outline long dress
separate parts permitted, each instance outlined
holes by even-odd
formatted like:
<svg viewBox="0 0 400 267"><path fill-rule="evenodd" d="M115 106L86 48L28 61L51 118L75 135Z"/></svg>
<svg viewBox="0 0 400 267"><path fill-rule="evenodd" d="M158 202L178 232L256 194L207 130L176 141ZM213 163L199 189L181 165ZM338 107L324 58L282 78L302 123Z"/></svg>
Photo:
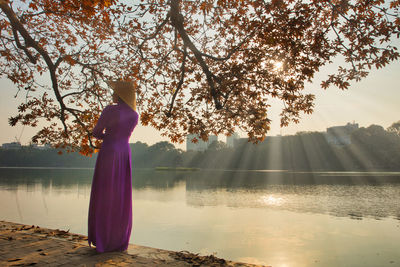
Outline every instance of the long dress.
<svg viewBox="0 0 400 267"><path fill-rule="evenodd" d="M109 105L103 111L93 131L93 136L99 139L103 139L103 143L97 158L92 184L88 217L88 238L89 246L93 244L98 252L123 251L127 249L130 237L132 225L132 187L131 164L131 151L129 145L129 139L134 129L138 122L138 114L124 102L120 100L117 105Z"/></svg>

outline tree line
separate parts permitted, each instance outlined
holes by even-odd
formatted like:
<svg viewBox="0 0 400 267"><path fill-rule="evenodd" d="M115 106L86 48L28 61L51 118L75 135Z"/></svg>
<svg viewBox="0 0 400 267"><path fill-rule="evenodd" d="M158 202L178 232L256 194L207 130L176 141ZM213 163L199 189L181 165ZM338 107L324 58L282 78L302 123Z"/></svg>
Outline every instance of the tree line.
<svg viewBox="0 0 400 267"><path fill-rule="evenodd" d="M337 145L329 143L324 132L300 132L294 135L267 137L263 142L255 144L239 139L234 148L227 147L225 143L218 141L214 142L204 151L184 151L165 141L150 145L140 142L130 144L132 152L132 162L133 168L176 167L186 167L208 169L236 169L311 170L315 171L332 170L400 170L400 123L395 123L386 130L381 126L373 125L357 129L350 134L351 143L346 145ZM8 150L0 149L0 166L16 167L20 166L31 167L84 167L91 168L95 166L96 154L91 157L85 157L75 152L59 155L56 149L39 150L33 147L24 147L18 150Z"/></svg>

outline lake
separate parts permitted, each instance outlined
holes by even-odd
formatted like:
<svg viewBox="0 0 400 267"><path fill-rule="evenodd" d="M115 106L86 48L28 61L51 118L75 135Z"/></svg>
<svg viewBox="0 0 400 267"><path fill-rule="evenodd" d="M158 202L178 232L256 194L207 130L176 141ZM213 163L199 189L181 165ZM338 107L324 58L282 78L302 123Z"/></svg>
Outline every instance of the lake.
<svg viewBox="0 0 400 267"><path fill-rule="evenodd" d="M327 266L400 266L400 172L299 172L277 171L207 171L185 172L142 170L133 170L133 228L130 243L178 251L186 250L194 253L211 254L231 260L269 265L276 267ZM87 234L87 217L93 169L0 168L0 220L37 225L44 227L64 229L76 233Z"/></svg>

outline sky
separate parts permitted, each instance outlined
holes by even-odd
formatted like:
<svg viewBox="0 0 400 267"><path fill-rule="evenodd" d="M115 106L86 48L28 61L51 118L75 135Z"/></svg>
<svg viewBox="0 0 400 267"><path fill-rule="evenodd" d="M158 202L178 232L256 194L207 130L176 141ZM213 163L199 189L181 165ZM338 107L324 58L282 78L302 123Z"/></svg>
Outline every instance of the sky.
<svg viewBox="0 0 400 267"><path fill-rule="evenodd" d="M290 135L300 131L326 131L327 127L343 125L352 122L358 123L360 127L367 127L372 124L377 124L387 128L393 123L400 120L400 61L396 61L382 69L372 70L368 77L357 83L353 82L348 90L343 91L335 87L331 87L325 90L320 88L320 81L326 77L328 71L332 70L333 66L327 66L317 74L312 84L307 85L307 92L315 94L316 98L314 111L311 115L303 114L300 124L292 124L281 129L279 119L280 108L279 104L274 104L268 113L272 122L271 129L268 135ZM17 88L5 78L0 78L0 144L20 140L22 144L28 144L30 139L39 128L24 127L20 125L14 127L8 126L8 118L16 114L16 108L23 98L22 93L18 98L14 98ZM170 141L166 138L161 136L159 132L152 127L138 124L129 142L141 141L151 145L160 141ZM186 144L175 144L176 147L185 150ZM238 131L240 137L247 137L245 132ZM226 141L226 136L218 136L220 141Z"/></svg>

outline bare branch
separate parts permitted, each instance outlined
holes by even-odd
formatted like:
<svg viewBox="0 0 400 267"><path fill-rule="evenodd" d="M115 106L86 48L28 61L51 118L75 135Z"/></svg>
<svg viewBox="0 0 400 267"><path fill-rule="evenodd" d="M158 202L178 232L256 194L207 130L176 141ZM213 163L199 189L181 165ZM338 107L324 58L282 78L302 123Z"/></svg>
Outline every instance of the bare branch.
<svg viewBox="0 0 400 267"><path fill-rule="evenodd" d="M168 13L166 17L161 24L157 26L155 32L151 35L143 39L142 43L138 46L138 49L141 50L143 46L147 41L155 38L161 30L168 22L170 18L170 14Z"/></svg>

